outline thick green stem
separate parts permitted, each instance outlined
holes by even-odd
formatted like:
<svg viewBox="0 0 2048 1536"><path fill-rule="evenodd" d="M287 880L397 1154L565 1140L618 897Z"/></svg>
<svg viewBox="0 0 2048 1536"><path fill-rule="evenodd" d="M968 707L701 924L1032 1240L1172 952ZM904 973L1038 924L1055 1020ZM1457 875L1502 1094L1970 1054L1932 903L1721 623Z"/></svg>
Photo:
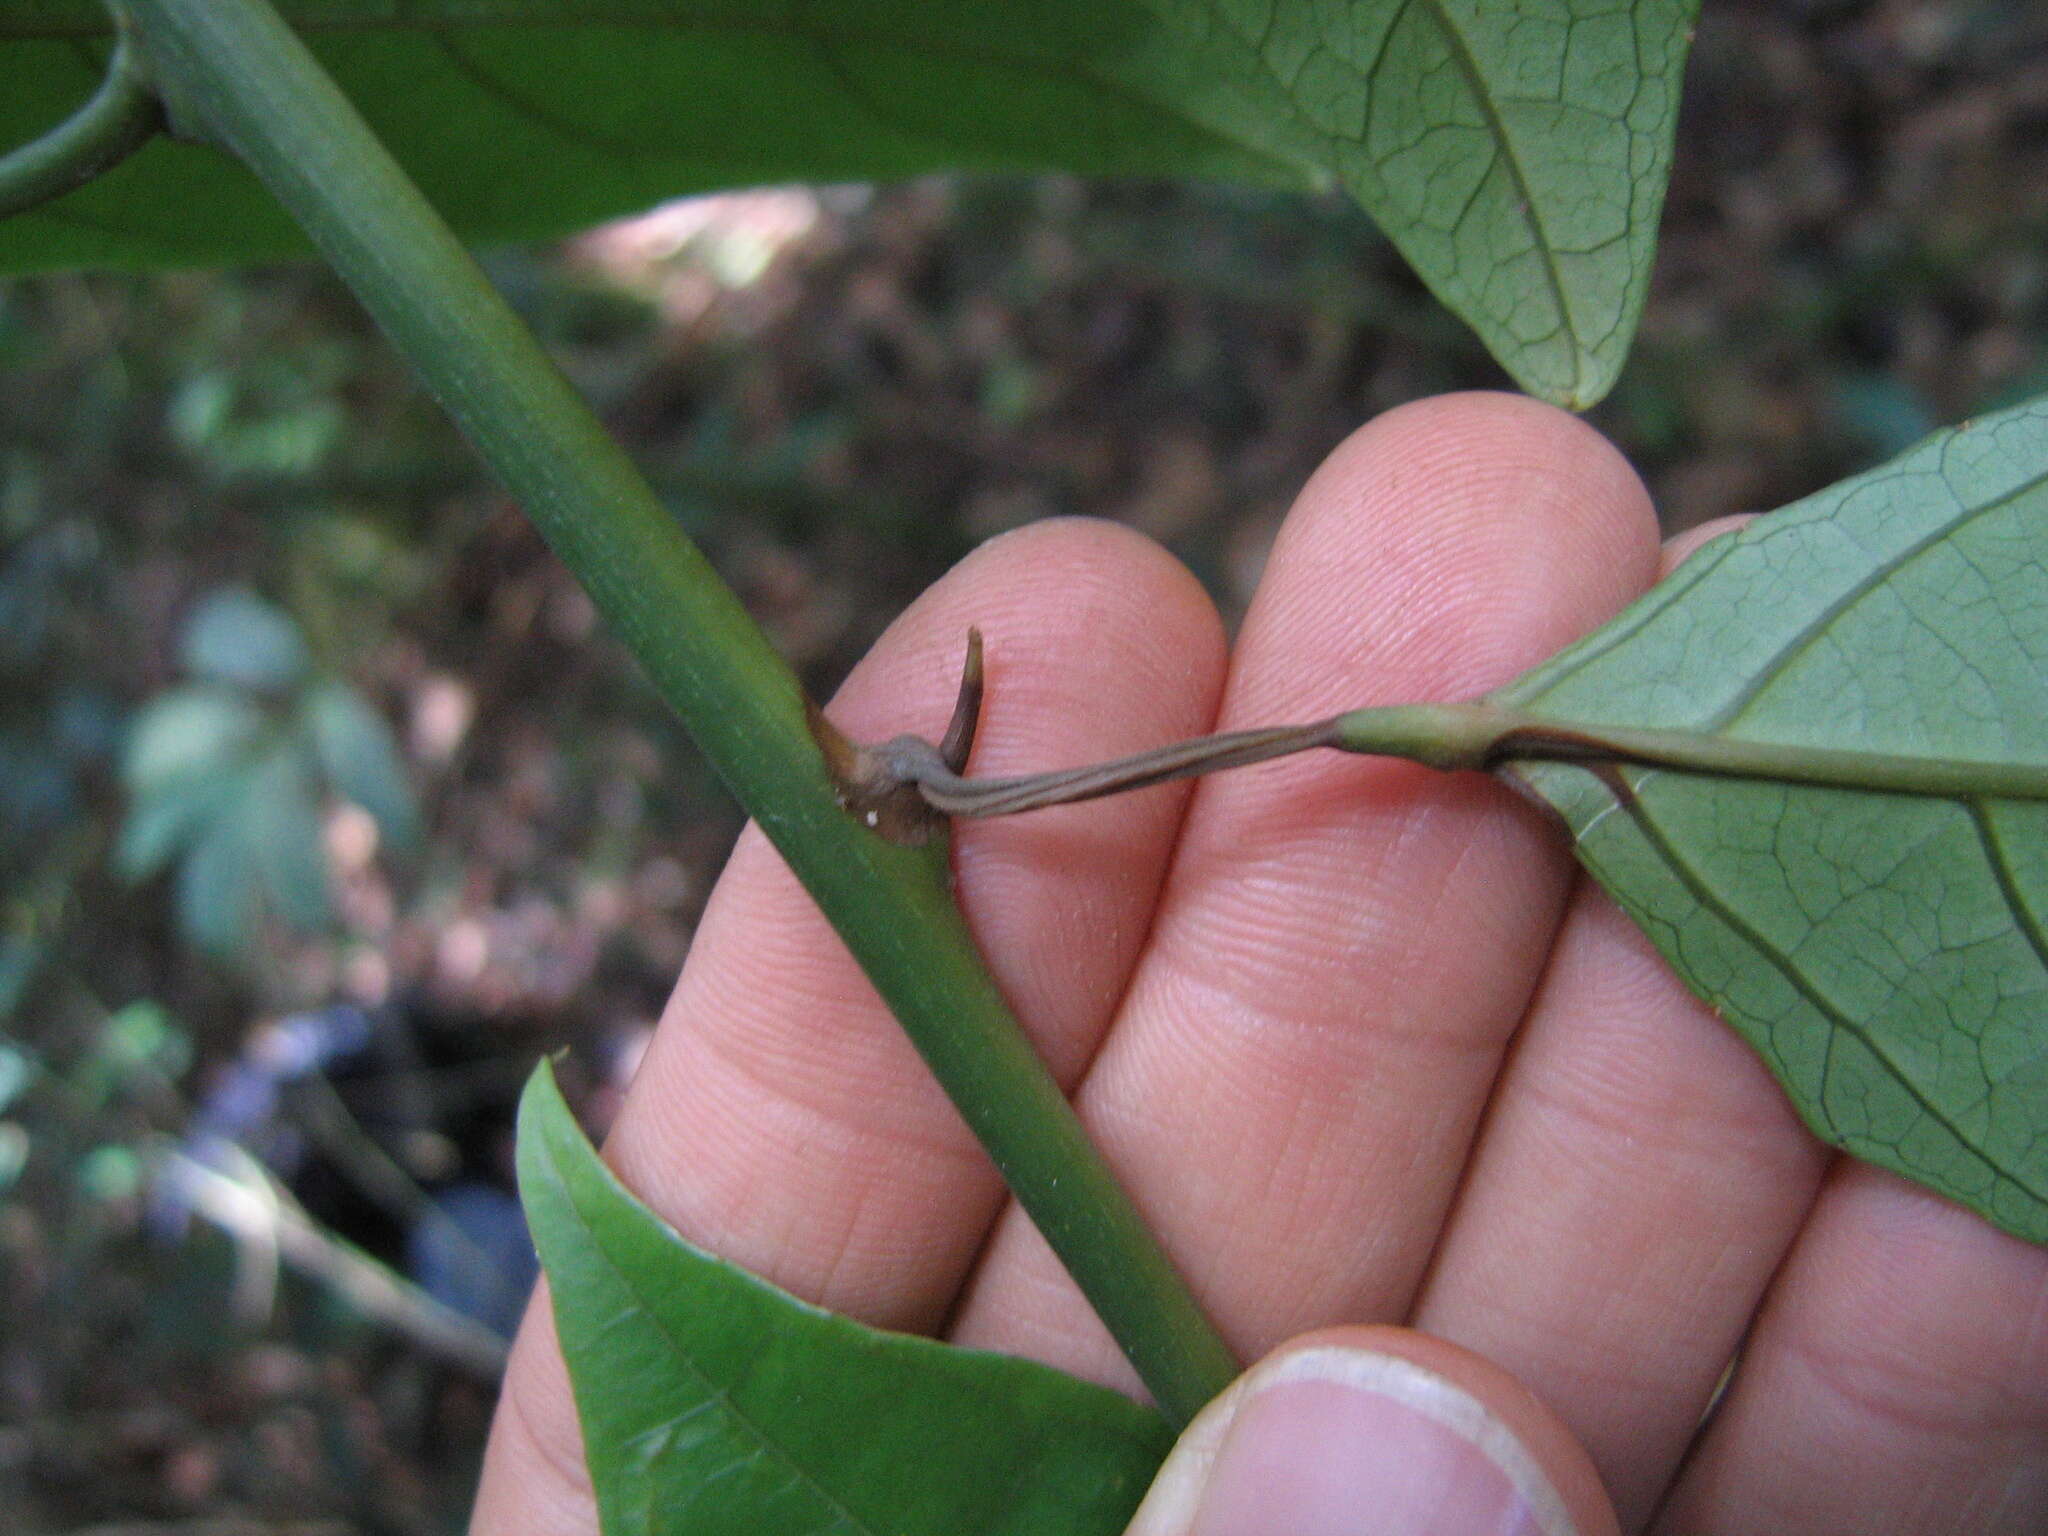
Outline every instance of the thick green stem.
<svg viewBox="0 0 2048 1536"><path fill-rule="evenodd" d="M841 810L808 727L800 687L738 603L310 53L264 0L124 0L161 81L253 169L298 221L522 503L840 932L1028 1211L1120 1343L1168 1416L1182 1423L1232 1378L1237 1366L1092 1146L985 971L948 891L942 856L886 843Z"/></svg>
<svg viewBox="0 0 2048 1536"><path fill-rule="evenodd" d="M20 212L68 193L116 165L149 140L163 125L161 106L145 80L126 29L119 33L102 80L92 97L70 117L30 143L0 157L0 218Z"/></svg>

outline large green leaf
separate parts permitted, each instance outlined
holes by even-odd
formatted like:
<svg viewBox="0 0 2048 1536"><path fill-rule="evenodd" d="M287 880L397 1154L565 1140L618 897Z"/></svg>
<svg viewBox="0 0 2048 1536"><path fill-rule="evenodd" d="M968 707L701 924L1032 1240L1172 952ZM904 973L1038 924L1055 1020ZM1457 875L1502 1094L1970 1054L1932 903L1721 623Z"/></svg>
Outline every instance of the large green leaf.
<svg viewBox="0 0 2048 1536"><path fill-rule="evenodd" d="M1514 770L1567 818L1580 856L1679 970L1766 1058L1811 1126L1832 1143L1948 1194L2023 1237L2048 1242L2048 803L2033 798L1883 794L1637 768L1538 764ZM1937 435L1894 462L1767 517L1695 555L1674 578L1605 628L1495 696L1536 716L1590 728L1663 727L1762 742L1998 764L2048 765L2048 401L2040 401Z"/></svg>
<svg viewBox="0 0 2048 1536"><path fill-rule="evenodd" d="M623 1189L581 1136L545 1063L530 1081L521 1106L518 1157L522 1195L554 1300L556 1323L575 1388L587 1456L606 1536L742 1532L760 1536L976 1536L980 1533L1111 1533L1121 1531L1173 1438L1161 1417L1118 1395L1030 1362L873 1330L807 1305L690 1246Z"/></svg>
<svg viewBox="0 0 2048 1536"><path fill-rule="evenodd" d="M469 238L499 240L557 233L682 192L769 181L892 178L944 167L1246 178L1289 186L1345 185L1525 386L1550 399L1585 406L1606 392L1620 366L1641 304L1669 163L1679 76L1698 0L1363 0L1343 6L1320 0L920 0L283 0L282 6L445 216ZM251 179L207 149L160 142L96 184L0 227L0 268L202 263L300 251L302 242ZM0 0L0 146L27 140L90 92L104 25L100 0Z"/></svg>

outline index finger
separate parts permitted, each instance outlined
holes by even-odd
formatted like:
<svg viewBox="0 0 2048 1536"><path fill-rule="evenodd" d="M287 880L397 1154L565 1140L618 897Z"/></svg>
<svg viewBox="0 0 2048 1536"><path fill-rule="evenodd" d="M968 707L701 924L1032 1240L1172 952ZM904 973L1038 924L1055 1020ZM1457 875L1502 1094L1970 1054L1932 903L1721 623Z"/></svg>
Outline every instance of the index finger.
<svg viewBox="0 0 2048 1536"><path fill-rule="evenodd" d="M623 1180L685 1236L811 1301L888 1327L933 1328L944 1315L1001 1202L1000 1180L865 978L762 835L749 827L719 883L680 981L606 1148ZM910 608L857 670L829 712L854 739L875 740L909 730L936 736L949 715L967 626L987 632L989 685L974 770L997 774L1118 754L1208 728L1224 669L1221 627L1200 585L1159 546L1114 525L1066 520L1033 526L984 546ZM1101 803L958 829L953 849L960 899L999 983L1058 1077L1071 1083L1090 1060L1142 942L1185 798L1185 789L1132 804ZM509 1366L473 1528L480 1532L576 1529L571 1511L588 1511L573 1404L544 1303L531 1309Z"/></svg>

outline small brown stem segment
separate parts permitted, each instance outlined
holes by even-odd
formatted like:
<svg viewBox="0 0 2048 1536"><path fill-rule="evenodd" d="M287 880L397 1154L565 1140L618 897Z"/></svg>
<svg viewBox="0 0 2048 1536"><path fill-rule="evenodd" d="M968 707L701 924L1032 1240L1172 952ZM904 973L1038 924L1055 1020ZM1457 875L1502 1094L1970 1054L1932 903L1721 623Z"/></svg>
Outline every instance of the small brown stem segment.
<svg viewBox="0 0 2048 1536"><path fill-rule="evenodd" d="M964 779L927 743L906 736L875 750L894 789L914 783L926 808L946 816L997 816L1079 801L1327 746L1357 754L1404 758L1442 771L1489 770L1517 761L1655 767L1699 775L1948 798L1985 796L2048 801L2048 765L2023 761L1979 761L1806 746L1679 730L1590 727L1542 719L1483 700L1463 704L1387 706L1357 710L1314 724L1228 733L1186 741L1100 764L1014 778Z"/></svg>
<svg viewBox="0 0 2048 1536"><path fill-rule="evenodd" d="M967 779L947 770L936 755L909 754L900 759L929 806L947 816L998 816L1090 799L1267 760L1336 743L1334 720L1311 724L1225 733L1177 743L1096 765L1013 778ZM901 747L902 738L888 746Z"/></svg>

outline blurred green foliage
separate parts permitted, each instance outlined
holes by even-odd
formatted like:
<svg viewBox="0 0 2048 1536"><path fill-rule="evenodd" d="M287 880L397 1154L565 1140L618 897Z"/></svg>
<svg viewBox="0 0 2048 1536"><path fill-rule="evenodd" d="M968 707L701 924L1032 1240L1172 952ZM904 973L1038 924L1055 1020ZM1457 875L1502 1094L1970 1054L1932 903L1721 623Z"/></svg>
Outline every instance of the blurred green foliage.
<svg viewBox="0 0 2048 1536"><path fill-rule="evenodd" d="M337 796L368 811L389 847L404 848L418 837L418 812L395 741L381 716L347 682L313 676L310 654L296 624L282 611L244 588L223 586L202 597L182 628L179 651L189 682L154 697L130 724L122 775L130 802L114 851L115 867L131 882L146 879L177 859L176 912L187 940L223 958L253 957L266 912L300 932L316 931L332 919L329 860L322 839L322 794Z"/></svg>

